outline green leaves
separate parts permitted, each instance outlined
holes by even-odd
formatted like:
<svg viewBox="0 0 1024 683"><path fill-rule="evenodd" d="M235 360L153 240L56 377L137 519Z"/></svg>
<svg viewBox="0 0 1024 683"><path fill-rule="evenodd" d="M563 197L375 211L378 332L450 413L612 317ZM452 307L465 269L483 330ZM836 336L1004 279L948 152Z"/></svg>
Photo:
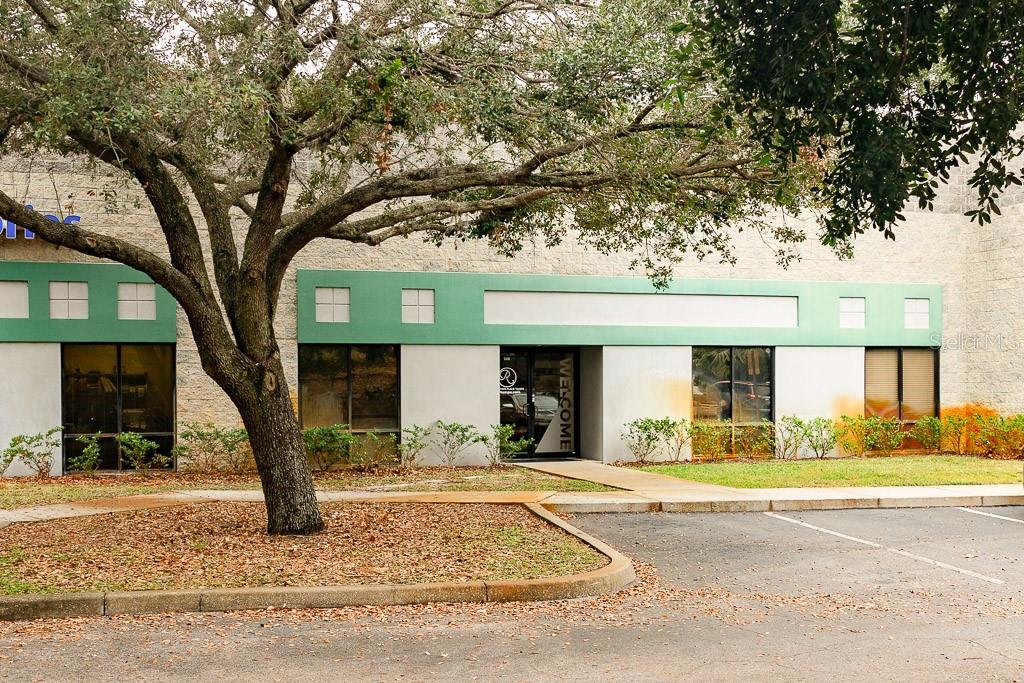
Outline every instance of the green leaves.
<svg viewBox="0 0 1024 683"><path fill-rule="evenodd" d="M168 456L157 452L159 445L155 442L144 437L134 432L120 432L115 438L121 448L121 457L124 464L138 472L144 478L152 467L164 468L170 465L172 461Z"/></svg>
<svg viewBox="0 0 1024 683"><path fill-rule="evenodd" d="M33 471L40 478L49 477L54 457L60 446L60 435L63 427L57 426L40 433L27 435L16 435L12 437L7 447L0 452L0 476L14 460L19 460Z"/></svg>
<svg viewBox="0 0 1024 683"><path fill-rule="evenodd" d="M909 200L930 209L936 197L937 179L946 180L957 164L973 168L968 184L977 191L978 206L966 214L983 225L998 213L998 197L1008 187L1021 183L1020 172L1006 166L1024 152L1024 142L1019 126L1024 115L1019 104L1024 78L1024 7L1019 3L966 3L953 0L910 0L896 4L882 0L803 2L796 0L697 0L691 16L695 42L705 48L724 86L721 108L738 113L763 148L794 163L809 154L824 168L814 198L824 206L825 243L838 244L872 228L891 236ZM684 62L679 69L686 74L691 65Z"/></svg>

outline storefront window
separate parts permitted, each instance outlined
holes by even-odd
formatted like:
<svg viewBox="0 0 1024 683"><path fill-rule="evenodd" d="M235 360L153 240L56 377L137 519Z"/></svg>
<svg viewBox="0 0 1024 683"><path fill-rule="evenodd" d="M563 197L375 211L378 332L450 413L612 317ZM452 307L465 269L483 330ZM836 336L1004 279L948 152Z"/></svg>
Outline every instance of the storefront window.
<svg viewBox="0 0 1024 683"><path fill-rule="evenodd" d="M376 345L372 346L352 346L350 355L351 363L351 425L354 430L398 431L399 427L398 410L399 401L398 362L397 347L388 345Z"/></svg>
<svg viewBox="0 0 1024 683"><path fill-rule="evenodd" d="M62 400L65 470L69 460L82 452L76 437L83 434L100 434L101 459L100 470L123 470L118 446L115 438L118 433L130 431L138 433L158 444L158 453L169 457L174 444L174 346L151 344L65 344L62 349L63 390Z"/></svg>
<svg viewBox="0 0 1024 683"><path fill-rule="evenodd" d="M732 373L732 349L728 347L693 347L693 414L694 420L730 421L732 417L731 383Z"/></svg>
<svg viewBox="0 0 1024 683"><path fill-rule="evenodd" d="M349 402L348 387L349 347L340 345L299 345L299 379L300 413L303 425L307 427L348 423L348 408Z"/></svg>
<svg viewBox="0 0 1024 683"><path fill-rule="evenodd" d="M356 431L399 431L399 390L398 349L395 345L307 345L299 346L299 380L300 416L304 427L349 424Z"/></svg>
<svg viewBox="0 0 1024 683"><path fill-rule="evenodd" d="M937 350L929 348L870 348L865 350L865 415L897 418L903 421L912 422L924 416L937 415L937 384L936 380Z"/></svg>
<svg viewBox="0 0 1024 683"><path fill-rule="evenodd" d="M773 372L772 349L765 347L693 347L693 419L719 421L753 425L772 419L772 390Z"/></svg>

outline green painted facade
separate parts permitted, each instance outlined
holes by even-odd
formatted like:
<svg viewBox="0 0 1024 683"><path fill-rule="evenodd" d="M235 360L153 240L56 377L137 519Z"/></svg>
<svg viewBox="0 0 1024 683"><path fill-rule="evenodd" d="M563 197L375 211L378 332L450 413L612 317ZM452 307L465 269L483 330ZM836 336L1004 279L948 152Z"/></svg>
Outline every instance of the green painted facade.
<svg viewBox="0 0 1024 683"><path fill-rule="evenodd" d="M501 291L640 293L660 294L646 278L455 273L322 270L299 270L297 274L297 334L299 343L496 344L513 345L715 345L816 346L936 346L942 338L942 293L938 284L854 283L717 279L672 281L665 294L753 295L798 297L798 324L796 328L508 325L484 324L484 291ZM350 287L350 323L318 323L315 319L315 287ZM435 290L435 324L409 324L401 322L401 291L406 288ZM839 297L865 297L866 317L864 330L839 328ZM904 298L930 299L930 329L904 329Z"/></svg>
<svg viewBox="0 0 1024 683"><path fill-rule="evenodd" d="M147 342L174 343L176 339L176 302L162 287L156 286L156 320L119 320L117 314L117 284L123 282L152 283L148 276L124 265L114 264L0 261L0 281L24 281L28 283L29 317L18 319L0 319L0 342ZM49 281L67 281L88 282L89 319L49 319Z"/></svg>

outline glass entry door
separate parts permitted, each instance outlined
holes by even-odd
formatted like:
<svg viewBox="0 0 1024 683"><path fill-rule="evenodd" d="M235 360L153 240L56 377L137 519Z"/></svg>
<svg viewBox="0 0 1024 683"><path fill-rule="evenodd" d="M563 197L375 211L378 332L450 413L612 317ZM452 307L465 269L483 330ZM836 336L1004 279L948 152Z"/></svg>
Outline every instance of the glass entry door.
<svg viewBox="0 0 1024 683"><path fill-rule="evenodd" d="M499 375L499 391L501 422L515 427L515 438L529 438L533 443L524 456L578 456L577 371L577 351L573 349L540 348L502 348Z"/></svg>

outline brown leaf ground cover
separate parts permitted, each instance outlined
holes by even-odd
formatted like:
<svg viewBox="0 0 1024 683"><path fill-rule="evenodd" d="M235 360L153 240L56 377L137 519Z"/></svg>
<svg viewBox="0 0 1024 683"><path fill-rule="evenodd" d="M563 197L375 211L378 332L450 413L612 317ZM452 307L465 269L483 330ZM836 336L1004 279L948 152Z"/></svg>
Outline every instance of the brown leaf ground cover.
<svg viewBox="0 0 1024 683"><path fill-rule="evenodd" d="M377 503L330 503L322 505L327 530L314 536L272 536L265 534L266 516L262 504L214 502L149 510L12 525L0 530L0 594L85 591L304 585L308 586L543 578L591 570L606 564L606 557L518 505Z"/></svg>
<svg viewBox="0 0 1024 683"><path fill-rule="evenodd" d="M314 474L317 487L326 490L440 491L598 491L613 490L599 484L554 476L520 467L504 466L500 467L422 467L409 470L393 469L376 472L336 471ZM255 474L239 475L175 472L149 474L146 478L133 474L103 475L91 477L72 475L42 480L31 478L0 478L0 510L109 497L193 489L259 489L259 481Z"/></svg>

